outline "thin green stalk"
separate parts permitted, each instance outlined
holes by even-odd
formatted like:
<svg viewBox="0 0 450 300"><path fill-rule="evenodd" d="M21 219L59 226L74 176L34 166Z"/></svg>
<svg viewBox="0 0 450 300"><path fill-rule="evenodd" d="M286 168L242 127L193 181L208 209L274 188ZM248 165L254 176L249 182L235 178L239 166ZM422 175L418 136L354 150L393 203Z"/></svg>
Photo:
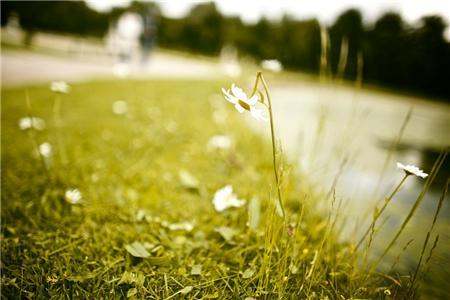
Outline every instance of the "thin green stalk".
<svg viewBox="0 0 450 300"><path fill-rule="evenodd" d="M435 238L435 239L431 248L428 256L425 262L425 266L427 266L431 259L434 251L437 246L439 239L439 233Z"/></svg>
<svg viewBox="0 0 450 300"><path fill-rule="evenodd" d="M399 262L401 257L405 252L409 246L413 243L414 239L410 239L405 245L402 249L400 253L397 256L395 260L391 266L388 272L386 273L388 274L392 273L392 272L395 268Z"/></svg>
<svg viewBox="0 0 450 300"><path fill-rule="evenodd" d="M357 250L369 233L372 232L375 226L378 219L386 208L396 193L398 192L405 181L409 174L405 173L405 174L399 183L389 196L389 197L385 199L385 201L383 205L379 211L374 213L374 216L372 222L365 232L356 246Z"/></svg>
<svg viewBox="0 0 450 300"><path fill-rule="evenodd" d="M35 135L34 128L32 125L31 127L28 131L28 133L29 137L32 142L36 152L37 152L44 169L49 182L51 182L51 178L45 158L39 150L39 143L38 143ZM25 93L27 108L27 114L33 125L33 118L31 112L32 111L31 104L28 92L26 89Z"/></svg>
<svg viewBox="0 0 450 300"><path fill-rule="evenodd" d="M440 154L433 167L421 193L420 193L409 213L403 222L400 228L396 234L377 261L375 263L372 268L373 271L376 268L384 257L390 250L396 242L408 223L423 200L425 195L430 187L435 178L447 155L447 152L445 152Z"/></svg>
<svg viewBox="0 0 450 300"><path fill-rule="evenodd" d="M421 252L420 256L419 261L415 270L408 293L412 293L411 292L414 286L414 284L417 278L423 258L426 249L433 230L436 222L444 200L446 197L448 190L450 179L447 179L447 181L441 196L438 203L434 216L433 220L431 224L430 228L427 233Z"/></svg>
<svg viewBox="0 0 450 300"><path fill-rule="evenodd" d="M285 218L285 211L282 199L281 190L277 165L276 156L276 148L275 144L276 142L275 138L274 123L273 113L272 108L270 95L268 86L261 72L257 72L257 80L259 78L263 85L265 92L268 104L268 108L270 117L270 124L271 134L272 146L273 166L274 172L277 189L278 201L278 203L282 213L282 217Z"/></svg>
<svg viewBox="0 0 450 300"><path fill-rule="evenodd" d="M64 165L65 165L67 161L66 156L65 149L63 145L61 134L61 97L58 93L55 97L53 108L53 116L54 122L56 129L57 141L59 152L58 150L60 162Z"/></svg>

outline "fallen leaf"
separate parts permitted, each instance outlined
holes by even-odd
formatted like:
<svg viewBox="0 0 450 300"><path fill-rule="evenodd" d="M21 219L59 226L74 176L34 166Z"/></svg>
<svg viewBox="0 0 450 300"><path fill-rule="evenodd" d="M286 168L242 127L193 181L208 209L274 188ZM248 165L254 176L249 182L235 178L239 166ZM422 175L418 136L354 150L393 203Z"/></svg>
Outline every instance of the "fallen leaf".
<svg viewBox="0 0 450 300"><path fill-rule="evenodd" d="M136 295L138 291L136 288L132 288L128 290L127 294L127 298L128 298L132 297Z"/></svg>
<svg viewBox="0 0 450 300"><path fill-rule="evenodd" d="M146 258L150 256L150 255L143 245L139 242L136 241L131 244L129 244L125 245L125 248L132 256L142 258Z"/></svg>
<svg viewBox="0 0 450 300"><path fill-rule="evenodd" d="M180 293L185 295L186 294L187 294L192 291L193 287L191 286L187 286L178 292L180 292Z"/></svg>
<svg viewBox="0 0 450 300"><path fill-rule="evenodd" d="M247 268L249 269L246 269L242 275L243 278L246 279L250 278L254 275L255 271L255 270L251 268Z"/></svg>
<svg viewBox="0 0 450 300"><path fill-rule="evenodd" d="M191 270L191 273L189 274L194 275L201 275L202 269L202 265L194 265Z"/></svg>
<svg viewBox="0 0 450 300"><path fill-rule="evenodd" d="M227 242L232 242L233 238L238 232L238 231L232 228L224 226L222 226L215 229L215 231L219 233Z"/></svg>
<svg viewBox="0 0 450 300"><path fill-rule="evenodd" d="M197 179L191 174L187 171L185 170L181 170L179 173L179 177L182 185L186 188L191 189L197 189L199 185L199 183Z"/></svg>
<svg viewBox="0 0 450 300"><path fill-rule="evenodd" d="M127 284L134 285L140 287L142 287L144 284L145 280L145 276L141 273L140 272L136 273L125 271L122 275L122 276L118 284Z"/></svg>

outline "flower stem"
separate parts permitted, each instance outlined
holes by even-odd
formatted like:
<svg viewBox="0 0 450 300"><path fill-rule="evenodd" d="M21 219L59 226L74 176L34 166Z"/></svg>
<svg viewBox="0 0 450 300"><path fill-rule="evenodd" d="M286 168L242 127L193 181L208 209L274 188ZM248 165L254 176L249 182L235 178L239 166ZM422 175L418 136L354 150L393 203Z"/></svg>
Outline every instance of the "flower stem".
<svg viewBox="0 0 450 300"><path fill-rule="evenodd" d="M376 212L373 218L372 222L365 232L364 234L356 246L357 250L369 233L370 232L374 233L374 228L378 219L394 196L399 190L405 181L409 174L405 173L405 174L399 183L389 196L390 197L386 198L384 203L380 210Z"/></svg>
<svg viewBox="0 0 450 300"><path fill-rule="evenodd" d="M276 184L277 188L278 202L280 209L281 209L282 217L285 218L285 212L281 194L280 179L278 172L276 156L276 143L275 139L274 120L273 115L270 95L268 86L261 72L258 72L257 75L257 80L256 78L254 93L258 84L259 79L263 85L266 96L268 103L268 108L270 116L270 125L271 133L272 147L273 165Z"/></svg>
<svg viewBox="0 0 450 300"><path fill-rule="evenodd" d="M32 109L31 106L31 102L29 96L28 90L26 90L25 93L27 112L28 118L31 120L32 124L31 128L28 130L28 134L36 153L37 153L42 164L44 171L46 174L48 181L51 182L51 178L45 158L39 150L39 144L36 137L34 130L33 123L33 118L31 113Z"/></svg>

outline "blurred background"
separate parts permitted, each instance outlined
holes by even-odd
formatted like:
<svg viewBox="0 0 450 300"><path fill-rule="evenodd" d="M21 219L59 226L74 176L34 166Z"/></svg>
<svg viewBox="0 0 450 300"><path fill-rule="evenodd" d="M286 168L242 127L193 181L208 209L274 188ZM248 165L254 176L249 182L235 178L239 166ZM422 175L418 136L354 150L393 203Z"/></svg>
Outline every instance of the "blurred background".
<svg viewBox="0 0 450 300"><path fill-rule="evenodd" d="M276 59L288 70L318 74L320 67L321 42L320 37L320 26L326 27L329 35L329 73L353 80L357 75L357 58L359 53L363 60L362 73L364 82L421 94L448 101L450 97L450 88L447 82L450 74L449 47L450 34L447 25L449 14L449 1L367 1L363 4L353 6L350 0L330 5L324 1L314 1L314 4L289 1L277 5L265 0L256 5L242 4L237 1L197 2L182 1L140 2L89 0L85 2L79 1L2 1L1 21L3 46L20 45L32 48L39 47L82 55L116 55L123 61L137 58L139 49L141 60L145 62L155 46L211 56L237 56L259 62L265 59ZM344 70L338 70L341 48L347 53Z"/></svg>
<svg viewBox="0 0 450 300"><path fill-rule="evenodd" d="M392 188L399 176L395 166L396 161L415 164L429 172L437 156L450 145L450 32L447 25L450 19L450 1L317 1L312 2L294 1L245 3L241 1L169 1L143 2L90 0L86 1L1 1L2 86L7 87L61 80L72 82L100 78L134 78L142 80L158 78L179 78L236 81L250 88L256 70L264 70L272 90L277 124L283 145L290 158L314 185L327 190L339 174L338 194L344 199L343 210L345 214L344 238L350 238L355 228L370 219L370 212L376 202ZM441 245L436 255L436 265L446 266L430 270L425 291L435 295L448 295L447 280L450 275L450 205L446 198L437 229ZM400 249L411 236L424 236L444 184L450 173L450 166L447 159L403 240L398 244ZM423 180L410 180L389 209L384 229L388 235L399 226L423 187ZM421 245L418 241L402 259L402 266L407 268L415 265ZM380 247L387 243L388 239L380 241Z"/></svg>

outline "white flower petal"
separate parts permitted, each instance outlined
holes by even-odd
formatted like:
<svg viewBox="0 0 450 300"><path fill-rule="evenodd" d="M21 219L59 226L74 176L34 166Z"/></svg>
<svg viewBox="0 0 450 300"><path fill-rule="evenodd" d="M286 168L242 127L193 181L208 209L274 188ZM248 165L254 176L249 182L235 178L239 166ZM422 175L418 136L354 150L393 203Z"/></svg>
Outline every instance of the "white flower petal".
<svg viewBox="0 0 450 300"><path fill-rule="evenodd" d="M70 203L73 204L77 204L81 202L82 198L81 192L77 189L70 189L65 192L65 200Z"/></svg>
<svg viewBox="0 0 450 300"><path fill-rule="evenodd" d="M243 206L246 202L245 200L241 200L237 198L235 194L233 193L232 186L228 185L218 190L215 194L213 200L213 204L215 208L216 211L221 212L231 207L239 207Z"/></svg>
<svg viewBox="0 0 450 300"><path fill-rule="evenodd" d="M429 175L420 169L417 167L413 165L403 165L402 163L398 162L397 163L397 168L402 169L406 174L410 175L414 175L423 178L425 178Z"/></svg>
<svg viewBox="0 0 450 300"><path fill-rule="evenodd" d="M52 153L52 149L51 145L47 142L43 143L44 144L39 145L39 152L43 157L48 158L50 157Z"/></svg>
<svg viewBox="0 0 450 300"><path fill-rule="evenodd" d="M234 104L238 103L238 99L232 95L230 94L229 90L224 90L226 89L222 88L222 92L226 100L232 103L233 104Z"/></svg>
<svg viewBox="0 0 450 300"><path fill-rule="evenodd" d="M255 95L254 95L245 102L247 103L251 106L255 106L258 102L259 100L259 96L256 92Z"/></svg>
<svg viewBox="0 0 450 300"><path fill-rule="evenodd" d="M45 129L45 122L43 119L36 117L24 117L19 120L19 126L21 130L31 129L32 128L37 130L41 130Z"/></svg>
<svg viewBox="0 0 450 300"><path fill-rule="evenodd" d="M236 111L237 109L239 113L243 113L245 111L245 107L244 109L241 105L238 104L235 104Z"/></svg>
<svg viewBox="0 0 450 300"><path fill-rule="evenodd" d="M268 121L268 117L266 116L265 115L264 110L252 107L250 111L250 113L256 120L261 121Z"/></svg>
<svg viewBox="0 0 450 300"><path fill-rule="evenodd" d="M241 88L237 87L233 82L231 89L232 92L235 97L241 100L245 101L247 100L247 96L244 91Z"/></svg>

